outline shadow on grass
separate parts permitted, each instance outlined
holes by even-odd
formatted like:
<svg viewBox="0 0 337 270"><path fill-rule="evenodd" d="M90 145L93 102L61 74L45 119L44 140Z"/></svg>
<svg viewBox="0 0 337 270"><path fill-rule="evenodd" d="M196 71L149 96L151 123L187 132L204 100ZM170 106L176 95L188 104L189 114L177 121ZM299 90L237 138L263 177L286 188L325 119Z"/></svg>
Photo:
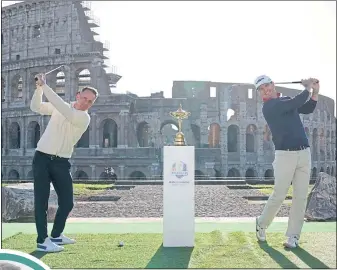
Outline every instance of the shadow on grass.
<svg viewBox="0 0 337 270"><path fill-rule="evenodd" d="M302 248L300 247L296 247L298 248L290 249L291 253L292 252L300 259L310 267L310 268L315 269L328 269L330 268L321 261L312 255ZM289 250L288 248L287 250Z"/></svg>
<svg viewBox="0 0 337 270"><path fill-rule="evenodd" d="M145 268L171 268L169 269L178 268L188 268L189 263L193 249L193 247L179 247L175 248L163 247L163 245L161 245Z"/></svg>
<svg viewBox="0 0 337 270"><path fill-rule="evenodd" d="M34 251L29 254L37 258L38 259L40 259L46 255L46 252L38 251Z"/></svg>
<svg viewBox="0 0 337 270"><path fill-rule="evenodd" d="M280 265L281 268L286 269L290 269L288 268L295 269L293 268L298 269L300 268L292 262L283 254L270 246L269 246L267 242L260 242L258 243L260 247L260 248L266 252L276 263Z"/></svg>

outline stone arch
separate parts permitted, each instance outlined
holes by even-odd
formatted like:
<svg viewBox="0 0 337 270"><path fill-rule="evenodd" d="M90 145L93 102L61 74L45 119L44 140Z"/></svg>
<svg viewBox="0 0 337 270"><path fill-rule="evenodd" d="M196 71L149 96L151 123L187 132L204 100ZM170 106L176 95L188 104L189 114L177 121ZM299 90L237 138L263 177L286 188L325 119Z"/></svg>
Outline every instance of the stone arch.
<svg viewBox="0 0 337 270"><path fill-rule="evenodd" d="M204 173L200 170L195 170L195 179L197 180L206 179L206 177Z"/></svg>
<svg viewBox="0 0 337 270"><path fill-rule="evenodd" d="M266 170L264 175L265 179L269 179L274 177L274 171L272 169L268 169Z"/></svg>
<svg viewBox="0 0 337 270"><path fill-rule="evenodd" d="M77 180L88 180L89 178L87 174L87 173L82 170L78 170L78 172L77 170L74 176L74 179Z"/></svg>
<svg viewBox="0 0 337 270"><path fill-rule="evenodd" d="M76 145L76 148L89 148L90 140L89 125L88 127L85 132L84 132L79 140Z"/></svg>
<svg viewBox="0 0 337 270"><path fill-rule="evenodd" d="M31 121L28 126L27 135L27 148L31 149L32 148L36 148L37 146L37 144L40 138L40 125L35 121Z"/></svg>
<svg viewBox="0 0 337 270"><path fill-rule="evenodd" d="M320 172L325 172L323 167L321 167Z"/></svg>
<svg viewBox="0 0 337 270"><path fill-rule="evenodd" d="M209 148L219 148L220 146L220 125L217 123L213 123L208 127L209 133L208 138L208 142Z"/></svg>
<svg viewBox="0 0 337 270"><path fill-rule="evenodd" d="M10 126L9 133L9 148L12 149L19 149L21 146L21 130L19 125L17 122L13 122Z"/></svg>
<svg viewBox="0 0 337 270"><path fill-rule="evenodd" d="M253 168L249 168L246 170L245 177L248 178L256 178L258 176L256 170L253 169Z"/></svg>
<svg viewBox="0 0 337 270"><path fill-rule="evenodd" d="M113 120L109 118L102 121L100 126L101 134L101 144L103 148L115 148L117 147L118 129L117 123Z"/></svg>
<svg viewBox="0 0 337 270"><path fill-rule="evenodd" d="M162 138L163 145L174 145L174 141L176 133L178 132L178 124L176 121L172 120L167 120L163 122L162 121L160 128L161 140Z"/></svg>
<svg viewBox="0 0 337 270"><path fill-rule="evenodd" d="M246 152L257 152L257 129L256 125L252 124L251 124L247 126L246 133Z"/></svg>
<svg viewBox="0 0 337 270"><path fill-rule="evenodd" d="M33 170L30 170L27 174L27 180L32 180L34 178L33 174Z"/></svg>
<svg viewBox="0 0 337 270"><path fill-rule="evenodd" d="M312 152L313 160L316 161L318 160L318 133L317 128L314 128L313 131L312 148Z"/></svg>
<svg viewBox="0 0 337 270"><path fill-rule="evenodd" d="M14 76L13 77L11 81L11 96L13 99L22 98L23 96L23 80L21 75L19 74L18 74Z"/></svg>
<svg viewBox="0 0 337 270"><path fill-rule="evenodd" d="M263 149L264 151L268 151L272 150L272 135L268 125L267 124L264 126L263 137Z"/></svg>
<svg viewBox="0 0 337 270"><path fill-rule="evenodd" d="M193 135L194 141L194 145L196 148L200 148L201 146L201 135L200 128L199 126L195 124L191 124L191 128Z"/></svg>
<svg viewBox="0 0 337 270"><path fill-rule="evenodd" d="M231 177L235 178L233 177L237 178L240 177L240 173L238 169L234 168L230 168L232 169L229 169L227 176L227 177Z"/></svg>
<svg viewBox="0 0 337 270"><path fill-rule="evenodd" d="M312 178L316 178L317 176L317 169L318 168L314 167L313 166L311 176Z"/></svg>
<svg viewBox="0 0 337 270"><path fill-rule="evenodd" d="M60 96L64 96L65 94L65 73L63 71L59 71L56 75L56 79L55 92Z"/></svg>
<svg viewBox="0 0 337 270"><path fill-rule="evenodd" d="M16 180L20 179L20 176L17 170L14 169L10 171L8 175L8 180Z"/></svg>
<svg viewBox="0 0 337 270"><path fill-rule="evenodd" d="M143 172L139 171L133 171L129 176L130 179L133 180L146 180L146 176Z"/></svg>
<svg viewBox="0 0 337 270"><path fill-rule="evenodd" d="M334 166L332 166L331 171L331 176L335 176Z"/></svg>
<svg viewBox="0 0 337 270"><path fill-rule="evenodd" d="M239 127L236 125L231 125L228 127L227 134L227 146L228 152L239 152Z"/></svg>
<svg viewBox="0 0 337 270"><path fill-rule="evenodd" d="M85 87L86 86L90 86L91 84L91 75L89 69L85 68L80 68L82 69L77 70L76 74L79 74L77 75L77 79L78 91L79 91Z"/></svg>
<svg viewBox="0 0 337 270"><path fill-rule="evenodd" d="M151 144L149 133L150 126L145 120L137 125L136 134L137 132L137 140L140 148L141 147L149 147Z"/></svg>

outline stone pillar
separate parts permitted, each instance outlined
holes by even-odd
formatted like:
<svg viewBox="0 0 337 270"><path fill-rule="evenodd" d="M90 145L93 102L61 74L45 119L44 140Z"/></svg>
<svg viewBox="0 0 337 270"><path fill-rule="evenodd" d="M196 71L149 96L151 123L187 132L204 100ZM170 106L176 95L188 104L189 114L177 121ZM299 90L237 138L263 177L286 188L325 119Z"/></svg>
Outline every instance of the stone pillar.
<svg viewBox="0 0 337 270"><path fill-rule="evenodd" d="M225 176L227 175L228 167L228 157L227 138L227 124L228 123L224 122L223 123L221 126L220 140L221 150L221 171L220 169L221 174Z"/></svg>
<svg viewBox="0 0 337 270"><path fill-rule="evenodd" d="M259 125L258 127L257 134L257 151L258 165L264 163L264 159L263 142L264 142L263 133L264 132L263 125Z"/></svg>
<svg viewBox="0 0 337 270"><path fill-rule="evenodd" d="M8 71L7 74L4 80L5 80L5 104L8 106L10 102L10 94L11 90L10 81L10 74Z"/></svg>
<svg viewBox="0 0 337 270"><path fill-rule="evenodd" d="M98 137L99 131L97 127L97 114L94 112L92 112L91 115L90 127L89 132L89 148L99 148L99 142Z"/></svg>
<svg viewBox="0 0 337 270"><path fill-rule="evenodd" d="M127 148L128 146L128 140L127 142L128 134L128 126L129 114L129 110L121 110L119 114L120 120L120 126L118 130L118 148Z"/></svg>
<svg viewBox="0 0 337 270"><path fill-rule="evenodd" d="M239 148L240 154L240 171L245 171L246 163L246 127L239 127L240 131L240 139L239 137L240 143L240 150Z"/></svg>
<svg viewBox="0 0 337 270"><path fill-rule="evenodd" d="M65 92L64 99L66 102L70 102L71 100L72 94L72 90L70 89L73 89L74 85L72 85L72 80L74 79L75 73L73 66L73 65L69 66L65 66L63 67L64 71L63 70L65 77L65 87L64 85Z"/></svg>
<svg viewBox="0 0 337 270"><path fill-rule="evenodd" d="M200 109L200 134L201 138L200 140L202 147L205 147L205 145L208 145L208 121L207 108L207 104L201 104Z"/></svg>
<svg viewBox="0 0 337 270"><path fill-rule="evenodd" d="M117 166L119 167L120 174L118 178L120 179L124 179L125 177L125 167L126 166L122 165Z"/></svg>
<svg viewBox="0 0 337 270"><path fill-rule="evenodd" d="M26 137L27 134L25 130L26 130L26 119L28 118L21 118L19 122L20 124L20 155L24 155L25 154L26 144L27 144Z"/></svg>
<svg viewBox="0 0 337 270"><path fill-rule="evenodd" d="M96 165L90 165L91 169L91 178L92 180L96 180L97 176L96 178Z"/></svg>

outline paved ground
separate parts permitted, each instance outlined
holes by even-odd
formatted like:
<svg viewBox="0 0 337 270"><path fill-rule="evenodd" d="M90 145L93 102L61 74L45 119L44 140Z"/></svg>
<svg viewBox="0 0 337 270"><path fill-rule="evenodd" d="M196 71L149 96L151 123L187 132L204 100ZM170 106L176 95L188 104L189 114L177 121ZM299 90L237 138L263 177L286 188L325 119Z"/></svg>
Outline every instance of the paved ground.
<svg viewBox="0 0 337 270"><path fill-rule="evenodd" d="M65 229L65 233L71 234L82 233L163 233L163 225L162 218L70 218ZM246 218L196 218L196 224L195 228L196 232L210 232L216 230L231 232L236 231L255 232L255 218L244 217ZM18 233L35 234L35 224L31 223L2 223L2 240ZM305 222L303 232L336 232L336 222ZM268 230L271 232L285 232L287 227L287 222L288 218L281 217L277 217ZM53 224L49 224L49 232L51 229Z"/></svg>

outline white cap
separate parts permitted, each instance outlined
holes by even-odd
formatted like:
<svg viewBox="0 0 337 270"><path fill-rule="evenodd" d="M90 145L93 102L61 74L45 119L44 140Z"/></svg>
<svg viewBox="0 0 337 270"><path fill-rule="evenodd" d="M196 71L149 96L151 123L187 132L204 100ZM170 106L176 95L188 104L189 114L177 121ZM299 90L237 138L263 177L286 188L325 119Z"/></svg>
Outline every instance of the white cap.
<svg viewBox="0 0 337 270"><path fill-rule="evenodd" d="M258 89L261 85L265 84L270 83L272 82L271 78L265 75L260 75L262 76L257 77L254 82L255 88Z"/></svg>

